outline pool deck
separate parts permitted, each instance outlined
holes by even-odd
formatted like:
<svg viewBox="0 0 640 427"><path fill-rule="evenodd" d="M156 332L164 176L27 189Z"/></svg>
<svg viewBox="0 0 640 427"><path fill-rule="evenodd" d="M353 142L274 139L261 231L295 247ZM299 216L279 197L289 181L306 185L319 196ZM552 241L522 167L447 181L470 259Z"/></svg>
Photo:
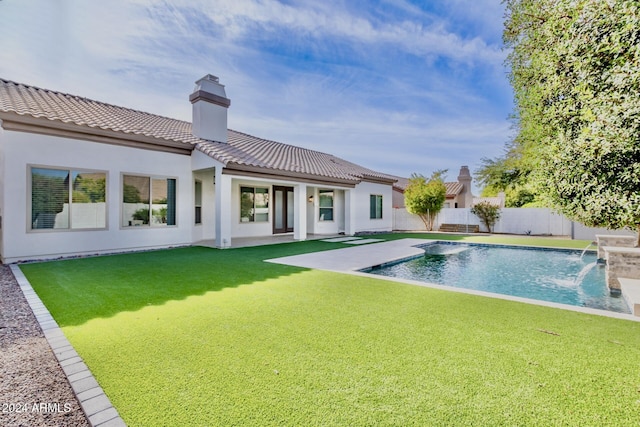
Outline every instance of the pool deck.
<svg viewBox="0 0 640 427"><path fill-rule="evenodd" d="M537 300L447 286L411 280L379 276L358 271L366 268L420 255L425 252L416 246L438 240L414 239L409 238L383 242L376 242L332 250L265 260L269 262L313 269L317 269L342 273L372 277L379 279L455 292L475 295L549 307L614 318L640 322L640 317L628 314Z"/></svg>
<svg viewBox="0 0 640 427"><path fill-rule="evenodd" d="M424 254L424 250L414 246L428 243L435 240L415 239L401 239L384 242L374 242L338 249L266 260L268 262L308 268L340 272L351 272L369 267ZM353 245L351 238L343 243Z"/></svg>
<svg viewBox="0 0 640 427"><path fill-rule="evenodd" d="M622 294L634 315L636 316L640 316L640 280L636 279L627 278L619 277L618 280L621 286L621 290Z"/></svg>

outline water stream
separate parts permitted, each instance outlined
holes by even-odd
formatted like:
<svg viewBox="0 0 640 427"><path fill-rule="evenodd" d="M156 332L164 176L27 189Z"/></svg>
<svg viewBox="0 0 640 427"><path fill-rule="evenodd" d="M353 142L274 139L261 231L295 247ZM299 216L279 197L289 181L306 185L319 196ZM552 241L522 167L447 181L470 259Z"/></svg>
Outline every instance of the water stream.
<svg viewBox="0 0 640 427"><path fill-rule="evenodd" d="M581 285L584 279L589 272L597 265L597 261L595 261L585 265L581 270L576 277L574 281L574 286L578 287L579 286Z"/></svg>
<svg viewBox="0 0 640 427"><path fill-rule="evenodd" d="M580 256L580 260L582 260L587 251L590 247L596 245L597 247L597 242L594 242L592 241L585 247Z"/></svg>

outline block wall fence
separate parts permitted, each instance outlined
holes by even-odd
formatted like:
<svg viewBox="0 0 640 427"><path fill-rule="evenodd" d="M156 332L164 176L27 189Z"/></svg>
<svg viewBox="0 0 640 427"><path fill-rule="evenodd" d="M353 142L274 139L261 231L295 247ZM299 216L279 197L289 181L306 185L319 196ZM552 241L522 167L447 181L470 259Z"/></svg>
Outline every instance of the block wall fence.
<svg viewBox="0 0 640 427"><path fill-rule="evenodd" d="M544 208L501 208L501 219L495 224L493 232L498 233L521 235L556 236L566 236L579 240L595 240L597 234L608 235L635 236L634 232L627 230L610 230L599 228L591 228L569 220L565 216L555 213L550 209ZM434 231L437 231L441 224L460 224L479 225L481 232L487 232L486 228L475 215L471 213L469 208L445 208L440 211L435 220ZM426 231L425 226L418 216L408 213L405 208L393 208L393 231Z"/></svg>

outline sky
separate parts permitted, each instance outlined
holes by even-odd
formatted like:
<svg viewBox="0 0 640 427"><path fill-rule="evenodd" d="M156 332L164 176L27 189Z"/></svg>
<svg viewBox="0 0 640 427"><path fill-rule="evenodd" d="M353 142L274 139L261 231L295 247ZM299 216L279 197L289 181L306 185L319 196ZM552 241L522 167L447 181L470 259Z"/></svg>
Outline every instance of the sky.
<svg viewBox="0 0 640 427"><path fill-rule="evenodd" d="M187 99L198 79L209 73L219 77L231 102L228 119L229 128L263 138L330 153L380 172L407 177L415 172L427 176L436 170L447 169L446 181L455 181L462 164L476 172L482 159L500 156L512 134L510 115L514 104L504 62L507 53L502 49L503 6L500 0L320 0L120 0L98 1L72 0L0 0L0 78L76 95L191 122L191 105Z"/></svg>

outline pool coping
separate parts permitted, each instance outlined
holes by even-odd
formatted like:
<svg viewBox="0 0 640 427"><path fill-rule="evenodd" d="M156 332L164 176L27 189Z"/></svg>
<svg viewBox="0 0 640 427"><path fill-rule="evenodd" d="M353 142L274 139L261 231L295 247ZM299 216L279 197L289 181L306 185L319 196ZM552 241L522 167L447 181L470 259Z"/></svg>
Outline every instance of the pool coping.
<svg viewBox="0 0 640 427"><path fill-rule="evenodd" d="M438 284L371 274L359 270L396 262L419 255L425 252L416 246L441 241L437 239L422 239L408 238L344 248L265 260L267 262L348 274L442 290L536 305L625 320L640 322L640 318L632 314L620 313L604 310L506 295L476 290L452 287ZM562 248L532 247L543 249L564 249ZM515 247L531 247L525 245L507 245Z"/></svg>
<svg viewBox="0 0 640 427"><path fill-rule="evenodd" d="M48 343L64 373L90 425L94 427L127 427L125 423L87 366L63 333L59 326L39 297L18 265L12 264L10 268L34 315Z"/></svg>

